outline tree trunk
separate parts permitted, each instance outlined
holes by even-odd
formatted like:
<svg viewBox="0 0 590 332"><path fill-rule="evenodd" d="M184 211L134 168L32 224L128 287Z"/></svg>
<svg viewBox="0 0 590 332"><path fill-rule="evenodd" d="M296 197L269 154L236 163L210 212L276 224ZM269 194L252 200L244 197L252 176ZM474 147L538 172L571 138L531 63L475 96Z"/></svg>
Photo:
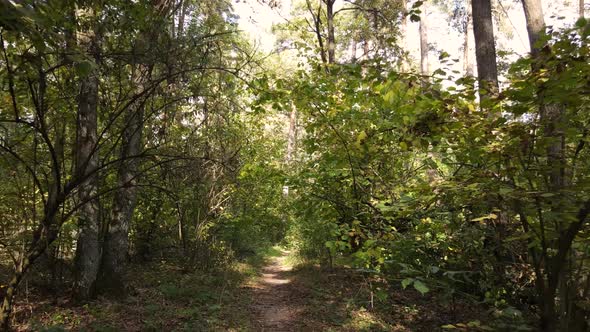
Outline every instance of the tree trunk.
<svg viewBox="0 0 590 332"><path fill-rule="evenodd" d="M333 5L334 7L335 0L326 0L327 16L328 40L328 63L333 64L335 63L335 51L336 45L335 41L334 20Z"/></svg>
<svg viewBox="0 0 590 332"><path fill-rule="evenodd" d="M119 188L114 195L111 219L104 243L100 283L100 289L116 296L125 296L125 275L127 263L129 226L132 219L137 199L137 183L139 160L139 155L142 151L142 139L144 108L144 98L139 98L125 116L125 126L122 137L120 152L121 163L118 172L117 184ZM149 69L144 65L136 63L132 80L139 95L143 90Z"/></svg>
<svg viewBox="0 0 590 332"><path fill-rule="evenodd" d="M566 308L570 304L561 302L558 307L554 298L559 293L563 300L568 303L573 299L567 299L566 294L570 294L568 279L569 275L565 269L569 260L567 253L571 250L571 244L577 232L574 227L579 224L574 223L565 231L563 225L558 224L559 240L557 253L553 258L543 257L548 261L545 274L547 281L544 294L539 294L541 301L541 327L543 331L568 331L569 312ZM560 193L566 185L565 180L566 161L564 153L565 140L564 131L564 119L562 106L556 104L546 103L544 93L545 89L541 86L538 92L538 98L540 106L540 123L542 130L542 134L548 143L546 148L547 158L547 165L549 172L549 192ZM539 40L545 31L544 17L541 0L523 0L523 4L532 58L541 61L533 65L533 72L542 69L542 50L545 45L541 45ZM553 210L561 212L560 202L557 203ZM581 225L585 220L585 216L577 222ZM536 278L545 278L541 274Z"/></svg>
<svg viewBox="0 0 590 332"><path fill-rule="evenodd" d="M309 11L313 18L314 23L314 27L320 53L321 61L325 64L329 62L327 57L321 30L322 26L321 16L322 0L319 0L318 8L316 13L312 7L310 0L306 0L306 4Z"/></svg>
<svg viewBox="0 0 590 332"><path fill-rule="evenodd" d="M429 53L428 39L427 30L427 11L425 3L422 7L423 14L420 20L419 26L420 44L420 64L421 74L425 76L429 75L428 53Z"/></svg>
<svg viewBox="0 0 590 332"><path fill-rule="evenodd" d="M289 118L289 128L287 142L287 147L285 157L285 164L288 168L291 166L295 151L296 147L297 135L297 111L296 107L294 103L292 103L292 107ZM290 189L288 185L283 185L283 194L286 198L289 194L289 189Z"/></svg>
<svg viewBox="0 0 590 332"><path fill-rule="evenodd" d="M470 42L470 31L473 31L472 22L472 15L471 4L469 0L466 0L466 15L465 30L463 48L463 69L466 76L473 76L473 65L472 60L470 56L471 52L470 47L471 49Z"/></svg>
<svg viewBox="0 0 590 332"><path fill-rule="evenodd" d="M402 1L403 10L400 23L400 33L403 39L401 44L402 48L400 57L401 64L400 66L401 70L405 72L409 70L409 54L408 31L407 8L407 1Z"/></svg>
<svg viewBox="0 0 590 332"><path fill-rule="evenodd" d="M540 0L523 0L523 5L529 41L530 50L533 57L539 56L542 46L537 44L539 39L545 30L544 13L543 15L542 5Z"/></svg>
<svg viewBox="0 0 590 332"><path fill-rule="evenodd" d="M356 39L357 38L353 38L351 42L350 53L351 64L352 63L356 63L357 61L357 49L358 43Z"/></svg>
<svg viewBox="0 0 590 332"><path fill-rule="evenodd" d="M293 103L289 118L289 125L288 138L286 156L285 158L288 166L291 163L295 150L297 138L297 109Z"/></svg>
<svg viewBox="0 0 590 332"><path fill-rule="evenodd" d="M81 182L78 193L78 198L84 205L80 207L78 223L80 228L75 259L76 273L74 285L74 297L78 300L86 300L93 296L94 285L96 280L100 263L99 226L99 202L96 197L98 192L98 174L94 171L98 168L99 158L97 148L97 122L98 90L99 82L97 70L93 69L88 76L80 79L80 92L78 98L78 111L76 153L76 172L78 177L86 177L86 181ZM79 46L94 58L94 62L98 64L98 57L99 49L97 37L93 26L79 32L78 40ZM93 21L93 10L79 10L78 16L88 16L82 20ZM82 23L95 25L89 22Z"/></svg>
<svg viewBox="0 0 590 332"><path fill-rule="evenodd" d="M499 91L495 44L490 0L472 0L473 26L475 41L476 59L478 75L480 102L484 102L492 96L497 95Z"/></svg>
<svg viewBox="0 0 590 332"><path fill-rule="evenodd" d="M180 1L180 11L178 19L178 23L177 36L179 38L183 37L184 35L185 17L186 19L188 9L188 5L187 1L181 0ZM175 22L171 23L174 24L174 23Z"/></svg>

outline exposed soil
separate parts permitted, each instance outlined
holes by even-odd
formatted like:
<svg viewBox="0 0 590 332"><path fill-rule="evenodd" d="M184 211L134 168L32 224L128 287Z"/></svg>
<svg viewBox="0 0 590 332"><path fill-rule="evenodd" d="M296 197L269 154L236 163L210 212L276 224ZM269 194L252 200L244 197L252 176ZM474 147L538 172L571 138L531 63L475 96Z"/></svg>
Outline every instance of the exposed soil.
<svg viewBox="0 0 590 332"><path fill-rule="evenodd" d="M261 276L253 286L253 294L252 309L256 319L257 327L262 331L291 331L296 330L300 320L299 317L302 311L302 307L298 306L297 300L301 295L293 284L289 274L293 268L285 262L289 252L283 251L281 257L273 257L268 265L263 268Z"/></svg>

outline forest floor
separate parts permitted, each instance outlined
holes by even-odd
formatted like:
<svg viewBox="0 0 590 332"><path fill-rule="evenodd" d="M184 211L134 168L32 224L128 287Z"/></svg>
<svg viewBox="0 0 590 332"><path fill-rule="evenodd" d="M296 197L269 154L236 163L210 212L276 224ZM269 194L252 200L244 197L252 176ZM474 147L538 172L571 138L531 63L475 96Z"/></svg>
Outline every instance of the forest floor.
<svg viewBox="0 0 590 332"><path fill-rule="evenodd" d="M292 271L292 267L287 261L289 251L281 251L281 255L276 257L272 257L266 265L261 270L261 275L257 278L247 287L252 289L252 302L251 309L256 321L256 327L262 331L294 331L300 318L297 316L302 312L302 307L297 300L300 293L294 286L291 278L288 274Z"/></svg>
<svg viewBox="0 0 590 332"><path fill-rule="evenodd" d="M134 265L130 273L132 281L130 295L122 301L101 298L82 306L73 305L67 293L57 296L30 283L26 294L21 294L15 312L14 328L18 331L265 331L439 331L444 324L466 323L489 318L483 307L457 301L450 303L438 294L421 295L412 289L404 290L396 285L388 286L373 278L353 269L340 267L325 271L314 265L298 265L288 251L275 248L226 270L206 273L198 271L186 272L171 263L163 261ZM387 299L378 299L376 293L381 289L388 293ZM477 329L459 329L454 331L477 331Z"/></svg>
<svg viewBox="0 0 590 332"><path fill-rule="evenodd" d="M419 331L441 331L443 325L454 324L454 331L479 331L479 322L490 318L485 308L461 301L448 301L439 294L422 295L411 289L405 290L400 287L388 285L377 279L364 275L356 270L341 266L325 271L314 265L301 265L293 264L293 259L288 251L281 250L276 256L270 258L262 269L259 277L252 279L247 287L252 290L252 303L250 307L256 320L254 326L256 331L392 331L400 332ZM376 293L384 289L388 294L387 298L378 299Z"/></svg>

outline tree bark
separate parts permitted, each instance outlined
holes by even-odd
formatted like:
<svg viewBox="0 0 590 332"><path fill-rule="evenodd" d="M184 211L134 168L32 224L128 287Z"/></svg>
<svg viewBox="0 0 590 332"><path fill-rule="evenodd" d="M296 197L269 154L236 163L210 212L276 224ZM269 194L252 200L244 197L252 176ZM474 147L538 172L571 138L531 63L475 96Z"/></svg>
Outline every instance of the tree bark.
<svg viewBox="0 0 590 332"><path fill-rule="evenodd" d="M291 166L295 151L296 147L297 137L297 111L296 107L294 103L291 104L292 108L289 117L289 128L287 140L287 147L285 157L285 164L287 167ZM290 189L288 185L283 185L283 194L286 198L289 194L289 189Z"/></svg>
<svg viewBox="0 0 590 332"><path fill-rule="evenodd" d="M320 54L321 59L324 64L328 63L328 60L321 31L322 27L321 16L322 0L319 0L318 8L316 13L312 7L310 0L306 0L306 4L309 11L312 16L314 23L315 32L318 43Z"/></svg>
<svg viewBox="0 0 590 332"><path fill-rule="evenodd" d="M543 15L542 5L540 0L523 0L523 5L529 42L530 50L533 57L538 57L542 48L538 43L539 39L545 30L544 13Z"/></svg>
<svg viewBox="0 0 590 332"><path fill-rule="evenodd" d="M422 7L422 12L423 14L420 20L419 26L420 44L420 62L421 74L426 76L429 75L428 53L429 53L428 39L427 30L427 9L425 3Z"/></svg>
<svg viewBox="0 0 590 332"><path fill-rule="evenodd" d="M80 231L77 243L75 262L75 268L74 297L78 300L86 300L92 297L100 263L101 248L99 242L99 202L97 197L98 191L98 174L94 171L98 168L99 158L97 148L97 117L99 81L97 71L94 67L88 76L80 78L80 92L78 98L78 102L76 154L76 172L78 177L86 177L86 180L81 183L78 192L78 199L85 204L80 207L78 218ZM78 39L79 46L83 50L98 63L99 46L94 26L93 9L78 10L78 16L86 16L82 25L92 25L79 32Z"/></svg>
<svg viewBox="0 0 590 332"><path fill-rule="evenodd" d="M400 20L400 33L403 39L401 44L402 48L400 56L401 65L400 66L401 70L405 72L409 70L409 55L408 30L407 7L407 2L402 0L403 11Z"/></svg>
<svg viewBox="0 0 590 332"><path fill-rule="evenodd" d="M104 243L100 282L100 290L116 296L124 297L126 293L125 276L127 264L129 226L132 219L137 199L137 182L139 162L139 154L143 151L142 140L144 109L144 98L139 98L125 116L125 126L121 141L120 156L121 162L118 172L118 178L117 183L119 188L114 194L112 213L108 231L105 237ZM148 66L141 64L136 64L132 74L132 79L137 94L142 92L149 73Z"/></svg>
<svg viewBox="0 0 590 332"><path fill-rule="evenodd" d="M111 218L106 236L104 240L102 263L100 273L100 290L114 296L126 297L126 286L125 277L127 265L129 227L131 223L137 200L137 185L139 173L140 155L143 151L142 137L144 122L144 108L146 96L142 96L136 100L125 115L125 125L121 139L120 156L121 162L118 169L117 182L119 188L114 194ZM150 54L153 41L157 39L157 34L162 32L153 28L165 25L172 2L165 0L152 1L153 17L144 22L145 26L141 28L135 44L133 57L131 79L135 94L138 96L144 93L151 74L151 60L145 58L145 55Z"/></svg>
<svg viewBox="0 0 590 332"><path fill-rule="evenodd" d="M297 110L294 104L292 104L292 108L289 117L289 125L288 138L286 156L285 158L288 165L290 164L293 158L296 146L297 136Z"/></svg>
<svg viewBox="0 0 590 332"><path fill-rule="evenodd" d="M471 49L470 42L470 31L473 31L472 22L472 15L471 4L469 0L466 0L466 18L464 39L463 48L463 69L466 76L473 76L473 65L472 60L470 55L471 53L470 47Z"/></svg>
<svg viewBox="0 0 590 332"><path fill-rule="evenodd" d="M539 294L541 310L541 330L546 331L568 331L569 312L565 308L571 300L567 300L566 295L570 293L568 284L569 274L564 269L569 259L567 253L571 250L571 246L576 235L585 221L588 209L583 208L578 217L578 222L570 225L567 230L563 229L565 225L557 224L559 235L557 252L554 257L543 257L548 262L545 268L546 282L543 294ZM563 109L560 105L545 102L545 89L541 86L538 92L539 111L542 134L548 143L546 148L547 158L547 167L549 174L549 191L559 194L565 186L565 174L567 163L564 152L565 143ZM543 68L542 58L544 45L539 41L546 30L541 0L523 0L523 5L532 58L537 60L532 69L533 74ZM558 306L555 300L558 290L563 299ZM559 200L553 210L561 212ZM536 278L542 278L545 284L544 275L537 275Z"/></svg>
<svg viewBox="0 0 590 332"><path fill-rule="evenodd" d="M334 16L333 7L336 0L325 0L326 4L327 14L328 41L328 63L333 64L335 63L335 52L336 46L335 37Z"/></svg>
<svg viewBox="0 0 590 332"><path fill-rule="evenodd" d="M177 37L180 38L184 36L184 31L185 19L187 15L188 7L188 1L182 0L180 0L180 11L178 19L178 22Z"/></svg>
<svg viewBox="0 0 590 332"><path fill-rule="evenodd" d="M499 91L497 65L495 44L490 0L472 0L473 26L475 41L476 59L478 74L479 89L480 101L483 102L493 96L497 95Z"/></svg>

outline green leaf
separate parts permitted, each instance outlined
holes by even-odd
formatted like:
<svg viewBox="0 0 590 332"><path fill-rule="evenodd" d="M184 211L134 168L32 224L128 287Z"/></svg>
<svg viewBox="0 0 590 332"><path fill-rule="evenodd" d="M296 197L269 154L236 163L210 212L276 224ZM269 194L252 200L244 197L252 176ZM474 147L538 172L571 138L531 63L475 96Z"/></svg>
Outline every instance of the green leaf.
<svg viewBox="0 0 590 332"><path fill-rule="evenodd" d="M423 295L429 292L430 290L426 285L419 280L414 280L413 287Z"/></svg>
<svg viewBox="0 0 590 332"><path fill-rule="evenodd" d="M491 214L484 216L472 219L471 220L471 221L476 222L485 221L483 220L493 219L493 220L497 219L497 215L492 213Z"/></svg>
<svg viewBox="0 0 590 332"><path fill-rule="evenodd" d="M410 16L410 20L413 22L419 22L420 20L420 16L413 14Z"/></svg>
<svg viewBox="0 0 590 332"><path fill-rule="evenodd" d="M403 280L402 280L401 284L403 289L406 289L407 287L408 286L414 282L414 279L412 278L407 278Z"/></svg>
<svg viewBox="0 0 590 332"><path fill-rule="evenodd" d="M408 149L408 144L405 142L403 141L399 143L400 148L404 151L407 151Z"/></svg>

